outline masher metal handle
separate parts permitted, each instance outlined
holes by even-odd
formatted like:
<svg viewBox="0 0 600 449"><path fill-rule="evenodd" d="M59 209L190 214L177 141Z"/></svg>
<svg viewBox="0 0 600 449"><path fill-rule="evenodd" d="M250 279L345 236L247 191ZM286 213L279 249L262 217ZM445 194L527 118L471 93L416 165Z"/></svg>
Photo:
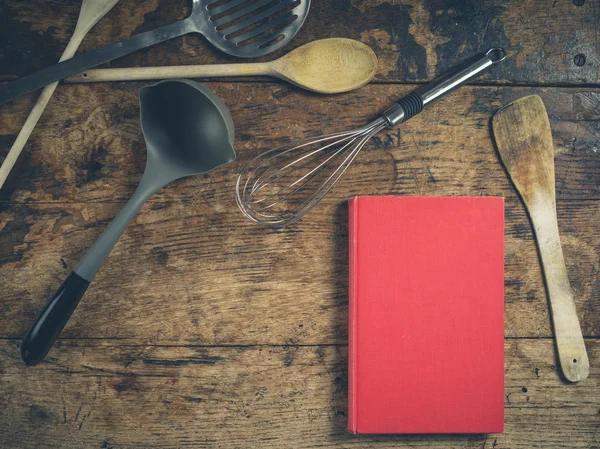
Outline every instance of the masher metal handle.
<svg viewBox="0 0 600 449"><path fill-rule="evenodd" d="M124 56L144 48L196 31L194 23L188 19L167 25L157 29L142 33L102 47L95 49L45 68L4 85L0 87L0 105L15 98L74 74Z"/></svg>
<svg viewBox="0 0 600 449"><path fill-rule="evenodd" d="M425 106L441 98L481 74L490 67L495 64L503 61L507 57L503 48L490 48L486 53L481 54L475 57L473 61L465 67L456 71L443 76L403 97L383 114L384 118L388 121L390 126L396 125L405 121L421 112Z"/></svg>

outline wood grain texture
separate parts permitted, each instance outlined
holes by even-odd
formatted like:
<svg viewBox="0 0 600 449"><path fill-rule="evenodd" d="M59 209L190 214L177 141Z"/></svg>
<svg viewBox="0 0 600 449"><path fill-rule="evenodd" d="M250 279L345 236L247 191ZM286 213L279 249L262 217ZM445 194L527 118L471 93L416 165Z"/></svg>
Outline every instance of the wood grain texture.
<svg viewBox="0 0 600 449"><path fill-rule="evenodd" d="M588 340L592 370L590 378L576 385L562 383L554 366L553 345L551 340L515 340L506 342L505 380L506 433L493 435L419 436L354 436L347 433L347 351L345 346L184 347L135 345L120 342L66 341L37 368L26 368L21 364L17 342L0 341L2 383L0 387L0 445L14 449L34 447L42 441L44 448L154 448L169 449L193 447L330 448L464 448L529 449L533 447L574 449L597 447L600 436L599 391L600 341Z"/></svg>
<svg viewBox="0 0 600 449"><path fill-rule="evenodd" d="M161 190L136 218L107 261L45 364L28 370L19 359L19 341L43 305L132 193L144 169L145 155L139 124L138 90L144 83L59 87L0 197L0 447L20 449L37 447L114 449L206 447L383 448L600 448L598 381L600 361L600 84L598 80L600 0L585 0L579 8L571 1L315 0L305 27L288 47L259 61L267 61L317 38L349 37L371 45L381 62L375 83L352 93L327 98L268 80L207 83L230 107L236 124L237 162L208 175L182 180ZM358 194L439 195L500 195L506 197L506 432L500 436L455 436L354 437L346 433L347 197ZM505 46L511 58L477 81L481 87L465 87L398 128L378 135L322 204L298 224L285 230L263 230L246 221L236 208L232 190L237 175L249 157L283 142L328 131L344 130L365 123L415 86L397 83L422 83L492 44ZM504 104L534 92L542 97L549 111L556 151L558 221L569 275L591 362L591 377L576 385L568 385L559 377L539 259L526 212L508 180L491 140L489 117ZM54 63L73 31L81 2L73 0L0 1L0 80L10 80ZM189 1L122 0L82 43L85 51L184 18L189 12ZM240 62L213 49L200 36L187 36L114 61L112 67ZM14 141L35 100L34 94L16 100L0 110L0 161ZM583 67L573 64L577 53L587 56Z"/></svg>
<svg viewBox="0 0 600 449"><path fill-rule="evenodd" d="M500 88L464 88L401 127L378 135L320 206L296 226L280 231L264 230L246 221L236 208L233 196L236 175L250 157L289 138L318 133L323 127L337 130L361 124L407 88L394 86L370 86L350 95L325 98L297 92L290 87L211 83L211 87L230 105L238 129L236 144L239 160L208 175L182 180L163 189L147 204L115 249L63 334L69 337L164 339L175 342L234 343L344 343L346 338L347 264L345 199L357 194L446 195L501 195L507 197L507 336L550 336L547 302L530 224L492 145L488 122L495 108L526 93L537 92L545 98L553 121L556 148L559 219L568 265L585 336L600 336L599 306L600 236L596 223L599 216L600 162L597 151L600 124L596 118L600 94L595 90ZM33 139L31 156L10 189L0 193L9 200L1 206L3 277L6 281L4 336L21 336L44 304L133 191L143 169L145 157L137 114L137 86L125 83L115 90L110 86L70 86L39 128L43 133ZM2 113L10 131L19 117ZM89 103L77 101L86 92Z"/></svg>
<svg viewBox="0 0 600 449"><path fill-rule="evenodd" d="M465 195L476 194L503 195L512 191L493 144L489 124L491 115L503 105L523 95L538 93L547 104L556 146L557 199L600 199L600 89L582 89L483 87L464 87L401 126L381 132L366 146L356 162L359 169L344 176L345 183L334 190L347 197L359 193ZM0 195L0 202L53 202L121 201L128 198L141 177L145 162L145 150L139 122L138 89L148 83L119 83L112 85L59 86L56 99L49 107L31 138L32 153L25 152ZM236 125L236 147L238 160L221 171L210 175L211 182L231 182L248 160L263 151L294 139L348 129L366 124L401 96L411 90L411 86L371 85L347 94L324 96L303 92L292 86L272 84L257 85L250 83L206 83L229 107ZM0 137L9 145L30 110L30 100L22 98L9 107L0 110ZM162 191L155 199L194 195L194 188L206 182L207 176L183 182L190 187L169 188ZM380 182L376 191L373 181Z"/></svg>
<svg viewBox="0 0 600 449"><path fill-rule="evenodd" d="M13 144L0 166L0 189L3 186L8 176L32 132L50 100L59 82L54 82L44 87ZM108 0L102 1L84 0L75 29L59 61L60 62L73 57L85 36L94 25L116 4L118 0Z"/></svg>
<svg viewBox="0 0 600 449"><path fill-rule="evenodd" d="M292 43L279 51L260 60L269 60L312 40L329 37L346 37L360 40L373 47L381 61L377 80L422 82L448 70L459 61L494 46L505 46L509 57L499 70L489 73L477 82L548 84L599 84L600 0L587 0L579 7L571 1L536 0L525 2L517 0L494 0L483 2L476 0L455 0L442 2L431 0L320 0L314 2L304 27ZM0 2L0 32L7 50L0 55L1 79L7 80L33 72L55 62L75 25L79 3L73 0L13 2L6 0ZM185 0L171 1L150 1L122 0L84 41L82 51L90 49L185 18L190 12L191 2ZM112 63L111 67L194 64L233 62L233 58L220 53L199 36L186 36L128 56ZM574 57L581 53L587 58L583 67L574 64Z"/></svg>
<svg viewBox="0 0 600 449"><path fill-rule="evenodd" d="M228 186L206 184L199 187L197 199L154 202L145 206L118 243L95 279L61 336L72 338L132 338L144 342L215 344L308 344L345 343L347 338L347 210L342 198L330 197L322 206L296 226L276 231L261 229L247 221L237 210ZM118 203L43 204L11 206L0 214L0 249L3 260L0 273L4 288L0 324L0 336L15 338L22 335L77 262L121 207ZM548 337L552 335L541 269L530 225L520 200L514 194L506 198L506 307L505 330L508 336ZM559 204L559 221L568 270L584 335L600 337L600 258L600 230L595 220L600 216L600 204L570 201Z"/></svg>

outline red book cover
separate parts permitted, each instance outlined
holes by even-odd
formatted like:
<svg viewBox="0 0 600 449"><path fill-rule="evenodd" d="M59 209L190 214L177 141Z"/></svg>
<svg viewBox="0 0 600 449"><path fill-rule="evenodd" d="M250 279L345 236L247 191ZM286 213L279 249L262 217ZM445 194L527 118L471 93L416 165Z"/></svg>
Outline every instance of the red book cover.
<svg viewBox="0 0 600 449"><path fill-rule="evenodd" d="M497 197L356 197L349 202L349 396L348 430L353 433L384 434L498 433L504 430L504 200Z"/></svg>

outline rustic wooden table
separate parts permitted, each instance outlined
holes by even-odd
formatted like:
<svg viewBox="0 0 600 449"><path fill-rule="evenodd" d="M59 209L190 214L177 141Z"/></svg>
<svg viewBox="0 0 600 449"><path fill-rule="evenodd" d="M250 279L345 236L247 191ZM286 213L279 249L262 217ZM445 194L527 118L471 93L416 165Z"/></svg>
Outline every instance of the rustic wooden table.
<svg viewBox="0 0 600 449"><path fill-rule="evenodd" d="M112 253L44 363L27 369L20 359L18 344L39 311L131 194L144 171L145 152L138 119L138 83L60 85L0 197L0 446L4 448L79 448L288 447L583 448L600 447L600 0L462 1L372 0L315 0L305 27L285 51L315 39L335 36L359 39L372 46L381 60L376 82L354 93L324 97L270 79L206 81L230 108L236 124L238 161L210 174L180 181L161 190L140 212ZM359 194L418 195L498 195L506 198L505 433L485 436L353 436L347 433L347 198ZM233 192L237 172L256 153L291 139L363 124L396 98L475 53L497 44L506 47L509 57L504 64L402 126L379 134L318 209L298 224L283 230L265 230L246 221L236 208ZM590 378L576 385L564 382L557 367L546 295L531 224L499 161L490 136L490 116L505 103L532 92L541 95L550 113L556 150L557 198L560 230L591 365ZM0 81L9 81L57 61L76 23L80 1L0 1ZM190 2L122 0L92 31L82 44L83 51L187 16ZM182 64L235 61L213 49L199 36L187 36L123 58L111 66ZM5 156L37 97L34 93L0 107L0 158Z"/></svg>

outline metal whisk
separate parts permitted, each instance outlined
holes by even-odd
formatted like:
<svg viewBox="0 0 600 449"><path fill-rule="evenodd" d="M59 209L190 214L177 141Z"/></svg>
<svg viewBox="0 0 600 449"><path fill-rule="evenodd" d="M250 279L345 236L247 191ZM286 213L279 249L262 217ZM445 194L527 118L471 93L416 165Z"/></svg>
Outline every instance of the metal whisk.
<svg viewBox="0 0 600 449"><path fill-rule="evenodd" d="M470 64L414 91L402 98L378 118L365 126L351 131L341 132L310 138L281 146L263 153L249 162L239 175L236 185L236 200L239 208L246 217L257 223L268 226L281 227L296 222L312 209L330 190L344 173L370 138L385 128L401 123L421 112L424 106L444 96L480 74L491 66L504 60L506 56L503 48L492 48L484 54L476 56Z"/></svg>

